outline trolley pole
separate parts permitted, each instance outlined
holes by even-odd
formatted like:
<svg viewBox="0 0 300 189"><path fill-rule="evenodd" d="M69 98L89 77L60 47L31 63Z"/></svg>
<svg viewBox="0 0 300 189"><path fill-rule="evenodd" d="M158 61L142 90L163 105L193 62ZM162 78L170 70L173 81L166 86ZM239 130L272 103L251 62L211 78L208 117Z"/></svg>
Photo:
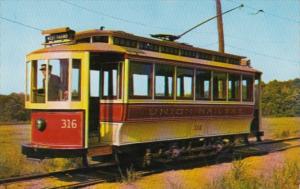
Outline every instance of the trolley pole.
<svg viewBox="0 0 300 189"><path fill-rule="evenodd" d="M218 17L217 15L217 20L218 34L219 48L219 52L225 53L223 52L225 52L224 43L224 37L223 28L222 11L221 4L220 0L216 0L216 10Z"/></svg>

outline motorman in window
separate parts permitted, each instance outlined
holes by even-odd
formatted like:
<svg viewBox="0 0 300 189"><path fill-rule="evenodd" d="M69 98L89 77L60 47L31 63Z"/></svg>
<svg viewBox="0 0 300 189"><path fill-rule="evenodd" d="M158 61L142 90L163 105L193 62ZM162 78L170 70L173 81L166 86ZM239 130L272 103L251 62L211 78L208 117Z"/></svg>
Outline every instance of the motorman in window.
<svg viewBox="0 0 300 189"><path fill-rule="evenodd" d="M67 94L68 94L63 85L59 76L52 74L52 65L49 65L48 68L48 101L58 101L62 99L61 94L65 94L63 96L63 100L67 100ZM43 82L43 93L45 88L45 87L46 71L46 64L42 64L40 70L42 73L44 77Z"/></svg>

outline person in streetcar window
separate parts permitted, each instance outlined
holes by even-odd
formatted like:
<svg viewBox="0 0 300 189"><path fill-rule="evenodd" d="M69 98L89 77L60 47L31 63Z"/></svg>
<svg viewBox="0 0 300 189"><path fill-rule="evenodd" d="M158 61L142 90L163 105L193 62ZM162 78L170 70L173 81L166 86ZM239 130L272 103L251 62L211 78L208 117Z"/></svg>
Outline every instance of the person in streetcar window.
<svg viewBox="0 0 300 189"><path fill-rule="evenodd" d="M67 92L64 88L62 83L60 77L51 73L52 71L52 65L49 65L48 68L48 101L57 101L61 100L60 93L61 90L63 95L63 100L67 100L68 93ZM46 68L46 64L42 64L40 69L41 70L44 77L43 82L43 91L45 88Z"/></svg>

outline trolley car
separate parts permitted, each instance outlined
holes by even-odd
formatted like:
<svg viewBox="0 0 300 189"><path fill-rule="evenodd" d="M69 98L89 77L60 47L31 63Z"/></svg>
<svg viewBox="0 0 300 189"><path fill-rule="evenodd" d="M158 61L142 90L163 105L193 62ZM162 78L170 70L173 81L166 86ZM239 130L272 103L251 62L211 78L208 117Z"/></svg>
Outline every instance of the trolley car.
<svg viewBox="0 0 300 189"><path fill-rule="evenodd" d="M45 36L44 48L32 52L26 56L26 108L32 110L31 119L31 142L22 146L22 151L26 156L37 158L91 156L108 156L122 153L134 156L135 152L142 153L147 162L154 157L176 158L183 154L199 154L201 150L207 153L218 151L238 138L243 138L246 142L249 135L256 136L259 140L263 133L260 126L261 119L260 100L260 84L261 72L252 68L249 60L245 57L199 48L186 44L142 37L121 31L111 31L98 29L76 32L67 27L42 31Z"/></svg>

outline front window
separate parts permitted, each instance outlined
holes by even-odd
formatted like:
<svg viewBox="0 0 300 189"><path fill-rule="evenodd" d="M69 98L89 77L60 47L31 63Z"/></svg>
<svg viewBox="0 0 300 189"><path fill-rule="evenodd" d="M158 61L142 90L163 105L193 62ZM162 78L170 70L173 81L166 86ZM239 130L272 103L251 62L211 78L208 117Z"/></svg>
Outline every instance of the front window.
<svg viewBox="0 0 300 189"><path fill-rule="evenodd" d="M32 91L32 102L37 103L44 103L45 101L45 94L44 77L42 71L38 70L42 68L42 66L46 68L46 65L45 60L34 60L33 62L32 60L31 73L31 77L29 76L27 77L28 79L31 78L32 85L31 83Z"/></svg>
<svg viewBox="0 0 300 189"><path fill-rule="evenodd" d="M47 101L70 101L68 100L77 101L81 101L81 59L72 59L72 66L68 59L51 59L49 60L34 60L26 63L26 100L35 103L44 103ZM72 79L70 82L70 77Z"/></svg>
<svg viewBox="0 0 300 189"><path fill-rule="evenodd" d="M68 68L69 70L69 64L68 59L51 59L53 60L49 60L48 69L48 76L46 80L49 80L47 81L48 87L48 101L64 101L68 100L68 90L69 86L68 85L69 77L69 73ZM43 74L44 78L46 78L46 69L42 68L44 67L40 68L40 69Z"/></svg>

